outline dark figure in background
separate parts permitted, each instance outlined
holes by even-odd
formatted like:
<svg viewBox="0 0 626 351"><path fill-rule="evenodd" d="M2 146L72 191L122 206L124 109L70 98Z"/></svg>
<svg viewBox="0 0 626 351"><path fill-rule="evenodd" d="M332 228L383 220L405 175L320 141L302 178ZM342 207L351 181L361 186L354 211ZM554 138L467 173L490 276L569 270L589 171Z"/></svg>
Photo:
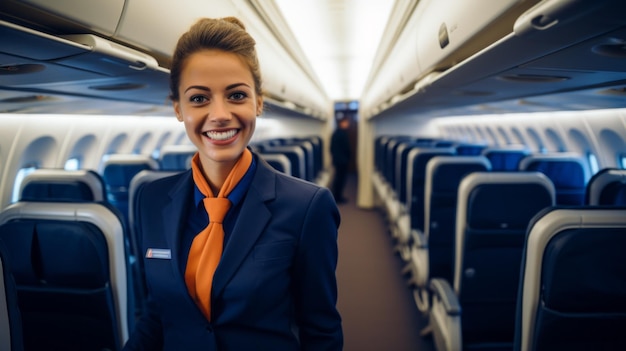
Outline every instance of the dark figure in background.
<svg viewBox="0 0 626 351"><path fill-rule="evenodd" d="M338 123L338 127L334 132L331 139L331 151L332 161L334 168L334 178L332 186L332 192L337 203L344 203L348 200L343 195L343 191L345 186L350 158L351 157L350 146L348 131L350 124L349 118L343 118Z"/></svg>

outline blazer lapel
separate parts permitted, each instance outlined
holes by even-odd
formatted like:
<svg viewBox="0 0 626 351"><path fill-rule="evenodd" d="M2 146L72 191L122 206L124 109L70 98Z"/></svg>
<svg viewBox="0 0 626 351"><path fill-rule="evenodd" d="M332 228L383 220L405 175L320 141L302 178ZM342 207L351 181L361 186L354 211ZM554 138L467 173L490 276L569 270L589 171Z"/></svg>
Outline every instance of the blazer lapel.
<svg viewBox="0 0 626 351"><path fill-rule="evenodd" d="M256 173L253 179L242 205L241 211L230 238L225 248L220 262L213 279L213 295L218 296L238 269L241 264L247 257L272 215L264 203L275 197L275 175L266 163L259 157L257 157L258 164Z"/></svg>

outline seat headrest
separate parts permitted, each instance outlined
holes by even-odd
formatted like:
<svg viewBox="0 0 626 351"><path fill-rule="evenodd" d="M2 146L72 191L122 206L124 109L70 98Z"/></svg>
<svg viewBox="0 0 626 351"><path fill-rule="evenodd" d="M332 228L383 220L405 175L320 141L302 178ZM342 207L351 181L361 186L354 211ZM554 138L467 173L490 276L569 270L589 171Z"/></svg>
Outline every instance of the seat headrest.
<svg viewBox="0 0 626 351"><path fill-rule="evenodd" d="M543 264L545 268L542 277L542 285L544 293L544 302L546 307L558 312L571 313L626 313L626 265L618 263L623 262L626 245L626 236L623 228L575 228L562 231L550 240L545 251Z"/></svg>
<svg viewBox="0 0 626 351"><path fill-rule="evenodd" d="M105 188L103 179L94 171L90 170L83 170L71 171L60 169L37 169L26 176L22 182L20 193L20 200L25 201L51 201L72 202L83 201L96 202L105 200Z"/></svg>

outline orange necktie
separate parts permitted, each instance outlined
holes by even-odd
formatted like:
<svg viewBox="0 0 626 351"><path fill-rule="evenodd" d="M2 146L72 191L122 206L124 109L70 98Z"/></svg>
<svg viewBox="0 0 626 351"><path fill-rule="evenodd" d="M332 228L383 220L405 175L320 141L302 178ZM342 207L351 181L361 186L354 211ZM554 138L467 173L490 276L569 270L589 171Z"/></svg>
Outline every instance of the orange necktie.
<svg viewBox="0 0 626 351"><path fill-rule="evenodd" d="M252 161L252 153L246 148L242 157L238 160L225 181L218 195L215 198L202 172L198 153L195 154L192 160L192 173L195 184L205 197L203 203L209 217L209 225L194 238L190 249L185 274L185 280L188 290L208 320L211 320L211 290L214 273L220 260L223 248L224 232L222 223L226 214L230 208L231 204L227 197L231 191L235 188L250 166Z"/></svg>

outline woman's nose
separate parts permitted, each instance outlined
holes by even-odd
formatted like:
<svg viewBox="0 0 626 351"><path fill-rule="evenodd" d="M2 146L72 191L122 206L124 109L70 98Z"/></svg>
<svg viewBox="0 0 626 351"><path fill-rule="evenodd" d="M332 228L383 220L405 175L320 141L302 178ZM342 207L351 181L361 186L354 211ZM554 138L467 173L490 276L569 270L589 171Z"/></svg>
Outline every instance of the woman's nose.
<svg viewBox="0 0 626 351"><path fill-rule="evenodd" d="M209 106L209 116L208 114L209 119L214 121L227 120L231 118L228 108L227 103L220 99L215 99Z"/></svg>

